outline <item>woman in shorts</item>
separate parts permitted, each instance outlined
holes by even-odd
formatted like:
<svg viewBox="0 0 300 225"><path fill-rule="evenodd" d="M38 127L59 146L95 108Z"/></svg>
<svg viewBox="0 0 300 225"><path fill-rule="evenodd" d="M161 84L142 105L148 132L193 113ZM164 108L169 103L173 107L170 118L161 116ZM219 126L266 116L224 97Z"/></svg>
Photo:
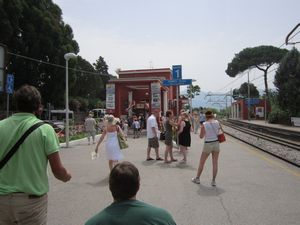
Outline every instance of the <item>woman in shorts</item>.
<svg viewBox="0 0 300 225"><path fill-rule="evenodd" d="M216 182L215 180L217 175L218 167L218 163L219 151L220 151L218 138L217 136L221 128L222 132L223 130L219 122L220 121L215 120L213 114L210 110L205 113L206 118L206 122L205 122L201 125L200 138L204 138L204 143L203 150L201 155L199 164L196 177L192 178L192 182L199 184L200 182L200 177L203 170L204 165L211 152L212 156L213 176L211 183L212 186L216 186Z"/></svg>

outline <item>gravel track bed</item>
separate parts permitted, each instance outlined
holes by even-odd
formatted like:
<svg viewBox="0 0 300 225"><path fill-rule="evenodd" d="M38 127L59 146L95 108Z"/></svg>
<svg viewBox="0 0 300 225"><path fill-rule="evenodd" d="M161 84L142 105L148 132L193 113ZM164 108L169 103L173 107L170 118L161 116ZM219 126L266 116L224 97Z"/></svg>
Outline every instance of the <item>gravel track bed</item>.
<svg viewBox="0 0 300 225"><path fill-rule="evenodd" d="M248 134L243 133L232 128L226 126L222 126L224 127L224 131L231 135L240 139L246 142L263 149L266 151L283 158L296 164L300 166L300 151L278 144L259 138L253 136Z"/></svg>

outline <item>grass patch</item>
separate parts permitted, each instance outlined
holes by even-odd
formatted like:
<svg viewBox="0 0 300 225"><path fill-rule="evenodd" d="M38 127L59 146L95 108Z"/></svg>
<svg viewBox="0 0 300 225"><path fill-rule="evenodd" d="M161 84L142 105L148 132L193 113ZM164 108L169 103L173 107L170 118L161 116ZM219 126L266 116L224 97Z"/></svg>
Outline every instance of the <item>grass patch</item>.
<svg viewBox="0 0 300 225"><path fill-rule="evenodd" d="M78 133L69 137L69 141L71 141L81 139L86 137L86 133ZM60 143L64 143L66 142L65 137L59 137L59 141Z"/></svg>

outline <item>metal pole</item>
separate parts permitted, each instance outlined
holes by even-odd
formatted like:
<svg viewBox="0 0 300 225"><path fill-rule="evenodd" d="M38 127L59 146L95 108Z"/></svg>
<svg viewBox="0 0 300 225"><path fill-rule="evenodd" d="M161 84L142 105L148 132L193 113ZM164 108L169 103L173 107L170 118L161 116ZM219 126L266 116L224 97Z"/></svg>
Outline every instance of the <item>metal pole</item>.
<svg viewBox="0 0 300 225"><path fill-rule="evenodd" d="M265 123L267 122L267 95L265 95L265 102L264 103L265 107L264 111Z"/></svg>
<svg viewBox="0 0 300 225"><path fill-rule="evenodd" d="M227 120L229 116L228 115L228 110L227 99L227 95L225 95L226 109L225 111L226 117Z"/></svg>
<svg viewBox="0 0 300 225"><path fill-rule="evenodd" d="M66 59L66 122L65 129L66 145L67 149L69 146L69 100L68 91L69 93L68 86L68 59Z"/></svg>
<svg viewBox="0 0 300 225"><path fill-rule="evenodd" d="M176 114L177 112L177 117L179 117L179 84L176 88L176 100L177 98L176 103L176 112L177 110Z"/></svg>
<svg viewBox="0 0 300 225"><path fill-rule="evenodd" d="M48 117L49 122L51 119L51 104L49 103L47 103L48 115L47 114Z"/></svg>
<svg viewBox="0 0 300 225"><path fill-rule="evenodd" d="M231 118L233 118L233 109L232 106L233 108L232 103L232 97L233 93L232 95L232 90L231 88L230 95L230 100L231 104L230 111Z"/></svg>
<svg viewBox="0 0 300 225"><path fill-rule="evenodd" d="M248 71L248 120L250 120L250 89L249 76L249 72L251 71Z"/></svg>
<svg viewBox="0 0 300 225"><path fill-rule="evenodd" d="M9 94L7 92L7 117L9 117Z"/></svg>

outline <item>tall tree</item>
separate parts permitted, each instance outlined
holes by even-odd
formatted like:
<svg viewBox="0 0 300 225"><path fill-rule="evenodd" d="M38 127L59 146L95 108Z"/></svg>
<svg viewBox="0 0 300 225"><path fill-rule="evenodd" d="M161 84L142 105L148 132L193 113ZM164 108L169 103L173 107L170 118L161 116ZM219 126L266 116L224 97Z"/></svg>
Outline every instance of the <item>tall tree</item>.
<svg viewBox="0 0 300 225"><path fill-rule="evenodd" d="M238 99L242 98L244 99L248 98L248 83L246 82L242 84L239 89L234 89L233 92L233 97L235 100ZM259 96L259 92L257 88L254 84L250 83L249 82L250 93L250 97L253 98L258 98Z"/></svg>
<svg viewBox="0 0 300 225"><path fill-rule="evenodd" d="M100 92L100 96L99 96L101 100L105 100L106 99L106 95L105 91L106 89L106 85L108 81L109 80L113 77L108 72L108 66L105 61L103 57L101 56L95 61L97 62L93 64L95 69L97 73L99 73L98 77L101 78L101 84L98 84L101 85L101 89L100 90L100 85L99 88Z"/></svg>
<svg viewBox="0 0 300 225"><path fill-rule="evenodd" d="M0 42L6 44L9 52L14 53L9 55L8 62L8 73L15 74L15 89L25 83L33 85L39 88L45 101L58 105L63 105L64 92L60 90L64 90L65 78L65 69L51 66L39 62L38 60L61 65L65 65L64 54L68 52L79 52L79 47L77 43L74 39L71 27L63 22L61 9L50 0L1 0L0 3Z"/></svg>
<svg viewBox="0 0 300 225"><path fill-rule="evenodd" d="M201 90L200 87L201 86L195 85L189 85L187 89L187 93L188 97L189 98L193 99L195 96L199 95Z"/></svg>
<svg viewBox="0 0 300 225"><path fill-rule="evenodd" d="M231 62L229 63L227 68L225 72L231 77L235 77L236 75L245 71L252 68L256 68L264 72L264 77L265 91L267 98L269 98L268 89L268 84L267 79L268 69L274 64L280 62L284 55L288 52L286 49L282 49L272 46L260 46L252 48L246 48L237 54L235 56Z"/></svg>
<svg viewBox="0 0 300 225"><path fill-rule="evenodd" d="M191 112L192 110L192 99L196 96L200 94L200 86L196 85L192 85L192 84L188 86L187 89L187 93L188 97L190 100L189 104L190 110Z"/></svg>
<svg viewBox="0 0 300 225"><path fill-rule="evenodd" d="M291 116L300 116L300 59L300 55L299 51L294 47L283 59L279 66L278 70L276 71L274 84L278 92L278 97L277 95L279 105L281 109L288 112Z"/></svg>
<svg viewBox="0 0 300 225"><path fill-rule="evenodd" d="M105 61L103 57L101 56L95 61L97 62L93 64L95 68L95 69L99 74L104 75L108 75L108 66Z"/></svg>

